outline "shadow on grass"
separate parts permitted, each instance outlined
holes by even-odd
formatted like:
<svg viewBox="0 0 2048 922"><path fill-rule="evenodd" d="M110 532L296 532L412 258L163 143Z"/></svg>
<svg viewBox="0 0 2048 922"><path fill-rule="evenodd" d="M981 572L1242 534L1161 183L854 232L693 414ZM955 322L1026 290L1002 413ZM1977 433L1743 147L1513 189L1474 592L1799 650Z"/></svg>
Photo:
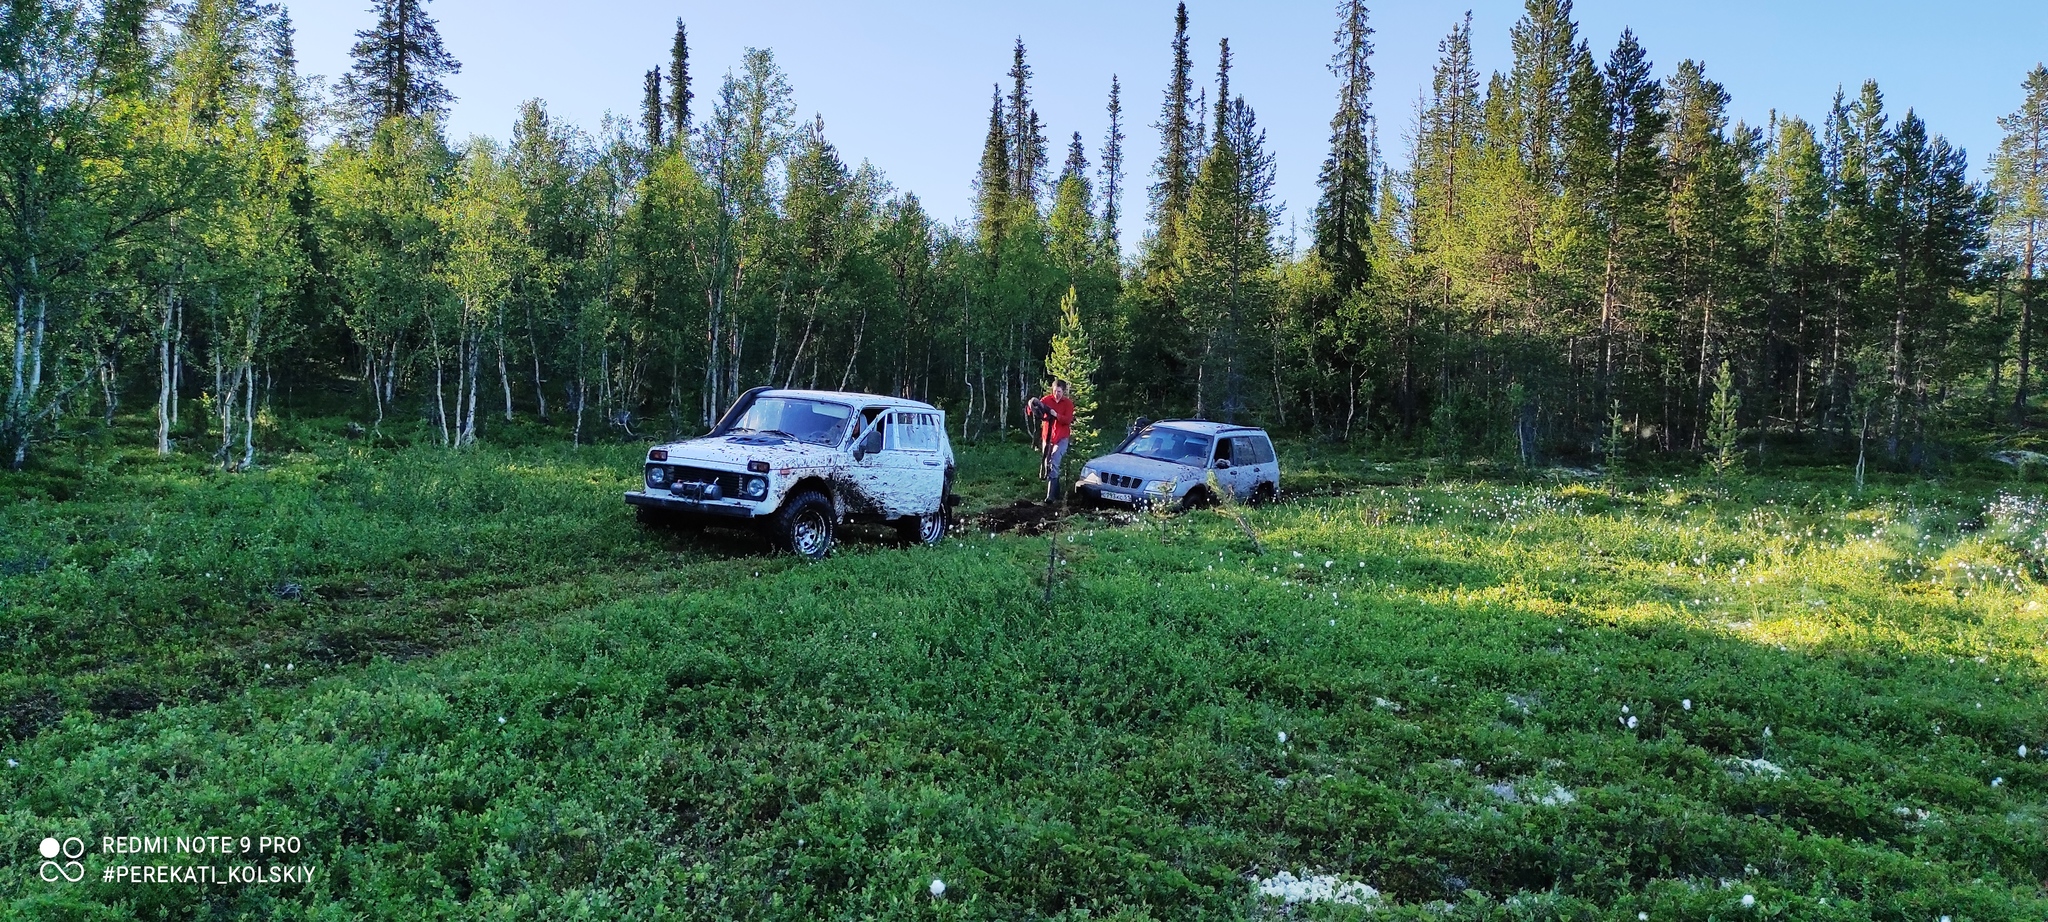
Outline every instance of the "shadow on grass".
<svg viewBox="0 0 2048 922"><path fill-rule="evenodd" d="M16 840L35 830L286 830L315 844L327 884L302 892L0 885L13 906L52 919L120 905L140 916L338 911L378 916L433 903L455 918L596 908L613 917L788 918L1242 918L1273 911L1252 899L1250 877L1307 869L1368 882L1396 904L1373 917L1728 917L1749 894L1766 910L1797 918L2037 918L2048 908L2043 763L2015 752L2048 741L2039 671L2004 659L1980 665L1875 644L1784 650L1674 619L1619 620L1598 606L1421 594L1449 574L1477 593L1531 580L1530 574L1451 556L1355 548L1375 585L1344 581L1287 545L1253 558L1224 522L1190 519L1169 533L1085 529L1058 539L1067 577L1051 609L1038 602L1045 541L975 538L895 555L856 551L817 566L763 567L723 560L706 584L610 601L425 660L377 663L327 681L144 713L118 724L67 724L16 748L24 769L0 775Z"/></svg>

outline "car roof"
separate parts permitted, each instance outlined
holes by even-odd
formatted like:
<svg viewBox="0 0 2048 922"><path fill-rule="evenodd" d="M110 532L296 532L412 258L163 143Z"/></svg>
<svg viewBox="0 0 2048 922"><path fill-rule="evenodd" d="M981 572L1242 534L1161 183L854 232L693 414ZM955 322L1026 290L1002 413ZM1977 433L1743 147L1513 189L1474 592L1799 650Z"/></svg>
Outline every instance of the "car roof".
<svg viewBox="0 0 2048 922"><path fill-rule="evenodd" d="M1148 425L1155 426L1165 425L1172 428L1209 435L1215 435L1223 433L1263 433L1263 428L1232 424L1200 419L1163 419L1153 421Z"/></svg>
<svg viewBox="0 0 2048 922"><path fill-rule="evenodd" d="M903 398L853 392L798 389L772 389L762 392L761 396L787 397L893 408L908 408L937 411L936 407L924 402Z"/></svg>

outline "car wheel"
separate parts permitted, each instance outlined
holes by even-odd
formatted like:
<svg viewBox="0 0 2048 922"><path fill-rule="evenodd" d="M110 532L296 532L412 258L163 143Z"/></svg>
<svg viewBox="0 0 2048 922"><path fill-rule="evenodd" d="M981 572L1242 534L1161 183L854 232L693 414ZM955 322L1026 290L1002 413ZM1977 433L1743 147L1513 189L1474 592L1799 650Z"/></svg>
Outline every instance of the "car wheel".
<svg viewBox="0 0 2048 922"><path fill-rule="evenodd" d="M1206 488L1196 487L1188 492L1181 501L1180 507L1183 511L1204 508L1214 504L1214 498Z"/></svg>
<svg viewBox="0 0 2048 922"><path fill-rule="evenodd" d="M1271 483L1261 483L1254 490L1250 498L1250 502L1255 505L1262 505L1274 502L1277 497L1277 490L1275 485Z"/></svg>
<svg viewBox="0 0 2048 922"><path fill-rule="evenodd" d="M943 511L920 516L909 516L898 520L897 526L900 535L904 543L929 546L939 544L948 530L949 516Z"/></svg>
<svg viewBox="0 0 2048 922"><path fill-rule="evenodd" d="M773 522L773 538L783 550L813 560L822 559L828 555L834 543L834 520L832 504L828 498L818 492L805 492L790 498L776 515Z"/></svg>

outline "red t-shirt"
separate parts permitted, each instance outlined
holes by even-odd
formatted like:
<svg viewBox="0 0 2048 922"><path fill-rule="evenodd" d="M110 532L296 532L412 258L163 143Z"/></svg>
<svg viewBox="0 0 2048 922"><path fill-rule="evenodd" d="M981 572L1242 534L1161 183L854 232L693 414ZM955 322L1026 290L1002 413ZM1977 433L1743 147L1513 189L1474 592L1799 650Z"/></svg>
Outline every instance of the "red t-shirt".
<svg viewBox="0 0 2048 922"><path fill-rule="evenodd" d="M1060 397L1050 393L1041 398L1041 403L1051 411L1051 417L1045 425L1049 430L1047 443L1056 443L1061 440L1070 438L1071 432L1071 425L1075 417L1075 407L1071 398Z"/></svg>

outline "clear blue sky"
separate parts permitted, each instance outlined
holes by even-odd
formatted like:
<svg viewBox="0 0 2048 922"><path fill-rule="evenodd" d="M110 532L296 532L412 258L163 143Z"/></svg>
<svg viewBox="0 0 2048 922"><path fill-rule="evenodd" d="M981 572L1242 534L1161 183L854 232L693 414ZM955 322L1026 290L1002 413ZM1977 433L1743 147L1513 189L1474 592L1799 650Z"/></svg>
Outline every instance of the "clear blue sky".
<svg viewBox="0 0 2048 922"><path fill-rule="evenodd" d="M457 97L449 134L507 136L521 100L542 97L555 115L595 133L606 110L637 118L643 72L666 61L677 17L689 24L697 111L706 112L718 81L749 46L771 48L791 80L802 117L823 114L828 135L849 162L869 160L942 220L966 216L993 83L1005 82L1013 40L1023 37L1034 71L1033 92L1058 164L1071 131L1080 131L1094 161L1106 127L1105 98L1113 72L1124 84L1127 149L1126 241L1140 234L1172 29L1173 3L1053 0L1019 4L948 2L654 2L650 0L435 0L428 7L463 71L450 82ZM2018 108L2023 75L2048 55L2048 4L2040 0L1921 2L1902 0L1721 0L1653 3L1579 0L1574 15L1603 63L1624 26L1633 27L1662 76L1684 58L1698 59L1732 93L1731 116L1761 125L1772 109L1819 121L1839 84L1852 94L1865 78L1877 79L1894 116L1914 107L1934 130L1967 149L1979 173L2000 135L1995 119ZM1217 38L1229 36L1234 54L1233 89L1255 108L1278 158L1279 196L1301 222L1316 198L1314 176L1325 151L1335 83L1328 70L1335 2L1195 3L1189 3L1197 75L1213 85ZM1508 31L1523 7L1519 0L1444 3L1373 3L1375 91L1372 102L1389 159L1405 151L1418 94L1428 82L1438 42L1469 7L1481 73L1510 66ZM369 0L290 0L304 71L336 80L346 69L354 32L370 23Z"/></svg>

